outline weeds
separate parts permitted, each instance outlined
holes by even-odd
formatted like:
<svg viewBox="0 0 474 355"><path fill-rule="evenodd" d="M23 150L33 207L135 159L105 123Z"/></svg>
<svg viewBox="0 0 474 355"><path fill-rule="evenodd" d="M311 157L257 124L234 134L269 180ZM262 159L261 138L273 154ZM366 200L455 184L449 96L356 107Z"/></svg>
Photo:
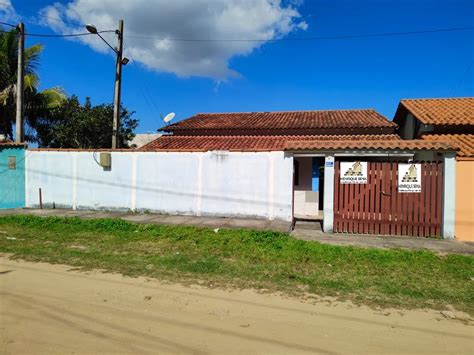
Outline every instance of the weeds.
<svg viewBox="0 0 474 355"><path fill-rule="evenodd" d="M92 219L22 216L0 216L0 251L27 260L67 264L87 269L100 269L132 276L142 275L172 281L187 283L210 281L216 286L251 287L297 294L305 291L323 296L336 296L360 303L395 306L443 308L450 304L474 315L474 257L455 255L442 256L426 251L364 249L353 247L342 247L297 240L284 233L243 230L221 230L217 233L210 229L184 226L138 225L118 219Z"/></svg>

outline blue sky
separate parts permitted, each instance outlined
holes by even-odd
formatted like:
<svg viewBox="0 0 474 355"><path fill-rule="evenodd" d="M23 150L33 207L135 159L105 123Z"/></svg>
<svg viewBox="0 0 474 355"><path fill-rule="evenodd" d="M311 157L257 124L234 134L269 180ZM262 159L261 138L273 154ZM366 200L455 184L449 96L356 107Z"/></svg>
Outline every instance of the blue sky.
<svg viewBox="0 0 474 355"><path fill-rule="evenodd" d="M178 120L200 112L301 110L356 108L373 108L391 119L401 98L468 96L474 96L474 31L455 32L336 40L268 42L246 55L238 55L230 58L228 67L241 75L220 80L212 77L178 76L174 73L148 69L140 63L123 67L122 101L127 108L136 111L135 117L140 119L139 132L155 131L162 124L158 113L176 112ZM395 1L375 0L307 0L297 2L297 9L308 29L289 32L284 38L314 37L425 30L474 25L474 2L467 0L399 0ZM27 38L27 45L42 43L45 47L39 70L42 88L60 86L69 94L76 94L82 99L89 95L94 104L113 101L114 59L111 53L99 53L83 43L55 38ZM36 14L53 1L12 0L12 4L19 16L24 16L28 33L54 33L51 28L38 24ZM127 23L125 23L125 46L130 46L138 39L127 38ZM198 46L202 43L189 43L188 46ZM175 22L187 21L183 17Z"/></svg>

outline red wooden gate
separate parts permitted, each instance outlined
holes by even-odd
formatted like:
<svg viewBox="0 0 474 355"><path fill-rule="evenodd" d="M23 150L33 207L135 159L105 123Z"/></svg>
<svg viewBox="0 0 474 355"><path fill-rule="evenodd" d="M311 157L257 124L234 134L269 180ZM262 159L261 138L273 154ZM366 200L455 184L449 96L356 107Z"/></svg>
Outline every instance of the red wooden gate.
<svg viewBox="0 0 474 355"><path fill-rule="evenodd" d="M441 235L442 205L442 163L434 162L421 162L421 193L399 193L397 187L398 179L398 162L367 162L368 184L340 184L340 163L336 161L335 168L334 224L334 231L344 233L423 236L437 236Z"/></svg>

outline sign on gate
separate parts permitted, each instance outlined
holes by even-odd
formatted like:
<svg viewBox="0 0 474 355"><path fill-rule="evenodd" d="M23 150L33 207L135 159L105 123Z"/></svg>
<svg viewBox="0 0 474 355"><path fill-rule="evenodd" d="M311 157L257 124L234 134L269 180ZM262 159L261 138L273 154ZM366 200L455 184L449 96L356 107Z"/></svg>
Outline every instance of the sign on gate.
<svg viewBox="0 0 474 355"><path fill-rule="evenodd" d="M398 192L413 193L421 193L421 164L398 164Z"/></svg>
<svg viewBox="0 0 474 355"><path fill-rule="evenodd" d="M356 162L341 162L340 165L341 172L340 173L340 184L367 184L367 162L354 161Z"/></svg>

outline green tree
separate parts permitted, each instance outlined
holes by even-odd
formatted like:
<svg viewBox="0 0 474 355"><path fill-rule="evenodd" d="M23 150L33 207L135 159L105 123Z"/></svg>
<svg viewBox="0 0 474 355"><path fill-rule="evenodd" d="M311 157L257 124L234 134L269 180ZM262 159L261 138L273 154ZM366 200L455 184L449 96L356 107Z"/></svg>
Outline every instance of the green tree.
<svg viewBox="0 0 474 355"><path fill-rule="evenodd" d="M15 121L16 101L17 66L18 46L18 34L16 29L9 32L0 33L0 133L4 133L11 138L13 138L13 126ZM61 104L66 97L60 88L55 88L47 89L41 92L38 90L39 80L36 70L39 63L39 58L43 48L38 44L25 48L25 75L24 79L25 87L24 93L25 107L25 119L27 127L31 127L38 116L45 115L47 111ZM34 133L28 130L27 140L32 140Z"/></svg>
<svg viewBox="0 0 474 355"><path fill-rule="evenodd" d="M48 115L35 121L33 127L36 132L36 140L40 147L63 148L110 148L112 139L113 105L111 104L92 105L89 98L86 98L85 104L82 106L77 97L74 95L65 100L61 105L48 111ZM119 148L128 148L127 142L134 137L133 131L138 125L138 120L131 117L135 112L128 111L125 107L121 107L119 137Z"/></svg>

